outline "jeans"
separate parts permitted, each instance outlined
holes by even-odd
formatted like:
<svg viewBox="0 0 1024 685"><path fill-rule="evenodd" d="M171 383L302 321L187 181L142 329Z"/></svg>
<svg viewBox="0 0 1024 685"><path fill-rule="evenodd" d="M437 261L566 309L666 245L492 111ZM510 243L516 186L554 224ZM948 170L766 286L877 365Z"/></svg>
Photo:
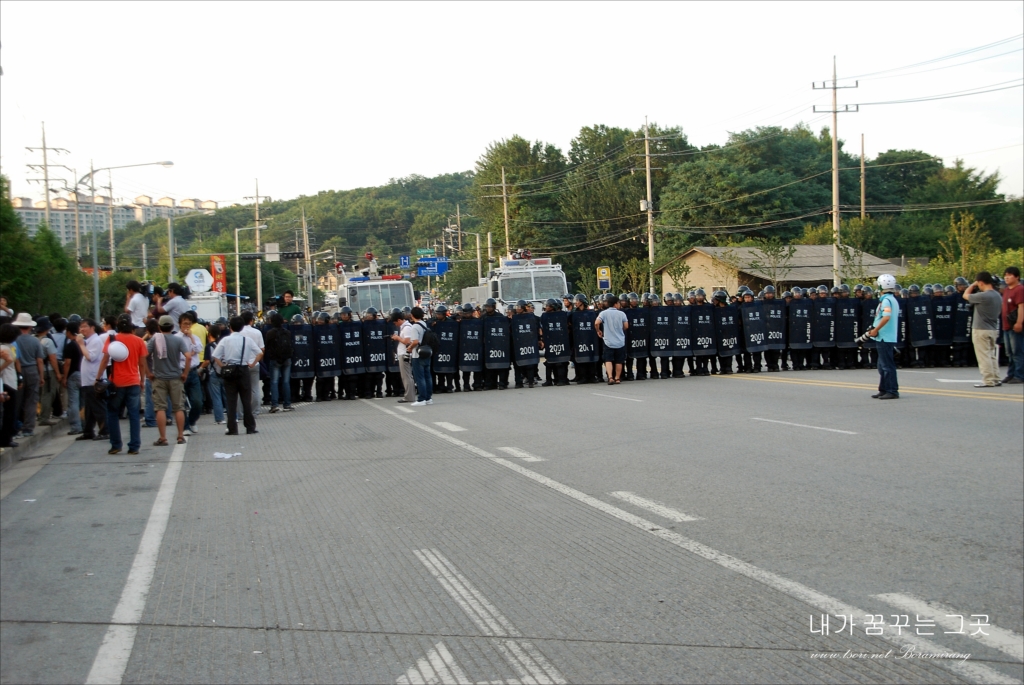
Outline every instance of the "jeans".
<svg viewBox="0 0 1024 685"><path fill-rule="evenodd" d="M185 381L183 390L188 400L189 407L186 419L187 426L195 426L201 414L204 400L201 383L196 369L190 369Z"/></svg>
<svg viewBox="0 0 1024 685"><path fill-rule="evenodd" d="M208 385L215 421L218 423L225 421L225 393L223 381L220 376L213 372L211 372L208 379Z"/></svg>
<svg viewBox="0 0 1024 685"><path fill-rule="evenodd" d="M283 375L283 403L284 407L291 407L291 401L290 392L291 358L282 362L271 360L268 361L271 374L271 407L275 409L278 405L279 393L279 383Z"/></svg>
<svg viewBox="0 0 1024 685"><path fill-rule="evenodd" d="M887 393L898 396L899 392L897 373L894 356L895 343L877 341L876 346L878 357L877 367L880 378L878 390L882 393Z"/></svg>
<svg viewBox="0 0 1024 685"><path fill-rule="evenodd" d="M1004 338L1004 344L1009 362L1007 376L1021 380L1024 380L1024 332L1020 333L1015 332L1011 329L1003 332Z"/></svg>
<svg viewBox="0 0 1024 685"><path fill-rule="evenodd" d="M40 420L44 422L52 421L54 399L59 392L60 384L55 373L51 367L47 366L44 377L45 379L43 387L40 394Z"/></svg>
<svg viewBox="0 0 1024 685"><path fill-rule="evenodd" d="M417 401L427 401L432 399L433 381L431 371L431 357L417 358L412 359L412 366L413 374L417 391Z"/></svg>
<svg viewBox="0 0 1024 685"><path fill-rule="evenodd" d="M35 373L26 373L23 366L23 376L24 380L22 390L20 394L20 407L22 425L21 428L24 433L32 433L36 426L39 397L41 388L39 375Z"/></svg>
<svg viewBox="0 0 1024 685"><path fill-rule="evenodd" d="M67 410L70 428L73 431L82 431L82 426L80 408L80 371L69 373L67 380Z"/></svg>
<svg viewBox="0 0 1024 685"><path fill-rule="evenodd" d="M259 415L262 399L262 387L260 381L260 371L259 364L249 369L250 379L250 388L251 398L250 403L253 416Z"/></svg>
<svg viewBox="0 0 1024 685"><path fill-rule="evenodd" d="M123 445L119 422L119 417L122 406L126 406L130 430L128 446L128 451L138 451L141 443L140 406L141 387L137 385L113 388L108 392L107 403L107 428L109 435L112 449L121 449Z"/></svg>

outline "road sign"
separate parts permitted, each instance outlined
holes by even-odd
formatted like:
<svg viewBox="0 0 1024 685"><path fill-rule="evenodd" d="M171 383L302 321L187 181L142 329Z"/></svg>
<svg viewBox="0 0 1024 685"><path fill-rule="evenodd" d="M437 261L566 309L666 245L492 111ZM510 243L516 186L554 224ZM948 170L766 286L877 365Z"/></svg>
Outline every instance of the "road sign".
<svg viewBox="0 0 1024 685"><path fill-rule="evenodd" d="M280 261L279 248L279 243L265 243L265 250L266 260L269 262L275 262Z"/></svg>
<svg viewBox="0 0 1024 685"><path fill-rule="evenodd" d="M436 251L432 248L421 248L416 251L417 255L434 255Z"/></svg>
<svg viewBox="0 0 1024 685"><path fill-rule="evenodd" d="M410 257L407 255L401 255L399 258L399 268L406 269L410 268Z"/></svg>
<svg viewBox="0 0 1024 685"><path fill-rule="evenodd" d="M606 291L611 289L611 271L610 267L597 267L597 287L601 290Z"/></svg>

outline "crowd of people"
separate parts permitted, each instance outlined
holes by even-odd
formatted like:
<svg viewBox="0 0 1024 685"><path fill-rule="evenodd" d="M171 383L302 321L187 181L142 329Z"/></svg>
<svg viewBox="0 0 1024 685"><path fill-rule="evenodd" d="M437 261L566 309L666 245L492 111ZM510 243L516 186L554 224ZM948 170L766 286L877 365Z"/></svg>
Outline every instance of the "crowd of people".
<svg viewBox="0 0 1024 685"><path fill-rule="evenodd" d="M779 294L769 285L757 294L742 285L736 294L696 289L687 293L599 295L592 302L583 293L546 301L539 315L531 302L521 300L503 312L493 298L478 304L397 309L303 313L286 291L281 308L257 322L252 312L211 322L199 320L188 304L186 290L174 282L156 296L145 296L138 281L128 283L123 314L98 321L78 316L16 314L0 300L0 447L14 446L17 435L31 436L38 423L48 425L65 416L78 440L110 440L110 455L125 449L118 419L128 417L128 454L139 452L142 427L158 429L157 446L168 445L167 424L172 425L178 445L197 432L201 416L207 414L230 435L237 434L240 418L247 433L256 433L256 415L292 411L294 402L395 398L413 406L432 405L434 394L663 379L720 374L868 368L879 367L879 349L892 354L892 367L980 367L980 387L1024 383L1024 292L1017 267L1010 266L1001 279L981 271L972 282L958 277L952 285L902 286L879 278L879 290L867 285L791 289ZM1000 357L1006 357L1007 374L999 378Z"/></svg>

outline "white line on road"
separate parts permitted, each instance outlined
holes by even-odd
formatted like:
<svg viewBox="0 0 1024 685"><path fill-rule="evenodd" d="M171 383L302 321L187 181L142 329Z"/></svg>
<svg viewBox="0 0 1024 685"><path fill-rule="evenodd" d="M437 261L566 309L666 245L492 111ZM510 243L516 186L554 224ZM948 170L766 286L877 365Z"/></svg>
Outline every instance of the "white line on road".
<svg viewBox="0 0 1024 685"><path fill-rule="evenodd" d="M960 379L946 379L938 378L934 380L944 383L976 383L981 382L977 379L962 380Z"/></svg>
<svg viewBox="0 0 1024 685"><path fill-rule="evenodd" d="M438 642L425 658L418 660L416 665L408 669L407 673L395 682L399 685L432 685L438 683L442 685L473 685L472 681L459 666L443 642Z"/></svg>
<svg viewBox="0 0 1024 685"><path fill-rule="evenodd" d="M868 615L863 610L801 584L760 568L683 536L515 463L421 423L364 400L379 410L447 442L516 472L532 480L716 564L750 578L831 615ZM939 665L973 681L1019 685L1019 680L1003 674L983 664L942 659L936 661ZM883 638L896 645L923 653L940 653L949 651L936 643L916 635L904 634L894 626L886 624Z"/></svg>
<svg viewBox="0 0 1024 685"><path fill-rule="evenodd" d="M167 527L174 495L187 445L181 444L175 446L152 508L124 588L86 681L87 684L120 684L132 652L138 628L152 582L163 537Z"/></svg>
<svg viewBox="0 0 1024 685"><path fill-rule="evenodd" d="M933 374L937 372L931 371L918 371L903 369L899 369L899 373L912 373L929 374Z"/></svg>
<svg viewBox="0 0 1024 685"><path fill-rule="evenodd" d="M752 417L752 420L766 422L774 423L798 427L825 431L851 435L857 435L858 433L850 431L814 426L783 421Z"/></svg>
<svg viewBox="0 0 1024 685"><path fill-rule="evenodd" d="M415 411L409 408L400 406L396 407L399 411L410 414L412 414L416 413Z"/></svg>
<svg viewBox="0 0 1024 685"><path fill-rule="evenodd" d="M651 512L670 520L678 522L686 522L702 520L702 517L692 516L666 506L655 501L638 496L633 493L624 491L618 491L609 493L612 496L641 508L646 509Z"/></svg>
<svg viewBox="0 0 1024 685"><path fill-rule="evenodd" d="M622 400L638 402L642 402L643 400L636 399L617 396L610 395L599 393L591 393L592 395Z"/></svg>
<svg viewBox="0 0 1024 685"><path fill-rule="evenodd" d="M1024 661L1024 636L1013 631L995 626L973 626L975 634L971 634L972 628L970 618L979 617L983 615L969 615L958 612L952 608L942 604L925 600L914 596L895 593L874 595L876 598L926 619L931 617L937 625L954 632L963 631L970 637L988 646L1001 651L1019 660ZM988 634L982 634L979 630Z"/></svg>
<svg viewBox="0 0 1024 685"><path fill-rule="evenodd" d="M457 425L447 422L434 422L436 425L446 429L453 432L459 432L466 431L466 429Z"/></svg>
<svg viewBox="0 0 1024 685"><path fill-rule="evenodd" d="M498 449L524 461L529 462L541 462L546 461L544 458L538 457L527 452L514 447L499 447Z"/></svg>
<svg viewBox="0 0 1024 685"><path fill-rule="evenodd" d="M499 637L522 638L521 632L469 582L448 559L435 550L414 550L414 553L446 591L485 635ZM563 684L567 682L561 674L530 642L521 640L497 641L496 647L512 668L517 672L520 682L532 682L540 684Z"/></svg>

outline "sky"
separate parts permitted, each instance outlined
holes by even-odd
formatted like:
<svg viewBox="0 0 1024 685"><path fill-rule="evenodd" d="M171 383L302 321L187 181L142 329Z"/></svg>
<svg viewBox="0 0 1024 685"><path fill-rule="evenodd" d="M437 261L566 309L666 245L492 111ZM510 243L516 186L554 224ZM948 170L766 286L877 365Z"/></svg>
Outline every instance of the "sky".
<svg viewBox="0 0 1024 685"><path fill-rule="evenodd" d="M839 136L855 154L864 134L867 159L889 149L916 149L1002 176L1001 192L1024 195L1023 2L729 3L612 2L532 3L180 3L22 2L0 1L0 163L15 196L42 199L44 190L26 164L40 164L41 126L45 122L48 146L67 149L48 160L85 173L88 169L171 160L174 167L146 166L112 171L114 196L128 202L138 195L248 203L256 188L275 199L384 184L393 178L471 170L490 143L515 135L556 144L564 151L583 125L641 128L646 117L662 126L681 126L693 145L722 144L732 130L805 122L816 131L830 124L830 115L812 113L813 105L829 106L831 91L812 91L812 82L830 79L835 56L840 84L859 87L839 91L839 105L935 96L988 86L1011 88L979 95L907 104L864 105L859 113L839 114ZM889 71L1006 40L1000 45L900 71ZM71 172L57 167L50 172L72 184Z"/></svg>

